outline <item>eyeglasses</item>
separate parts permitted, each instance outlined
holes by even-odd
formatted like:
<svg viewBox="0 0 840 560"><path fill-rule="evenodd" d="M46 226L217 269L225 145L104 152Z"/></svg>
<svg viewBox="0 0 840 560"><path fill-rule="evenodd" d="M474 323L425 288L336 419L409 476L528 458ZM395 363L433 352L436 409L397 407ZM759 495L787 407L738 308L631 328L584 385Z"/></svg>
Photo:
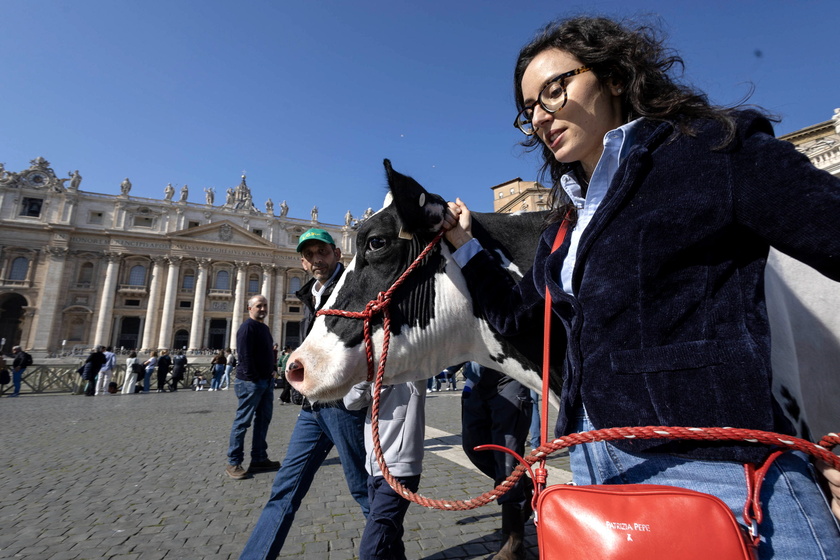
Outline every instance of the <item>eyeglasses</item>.
<svg viewBox="0 0 840 560"><path fill-rule="evenodd" d="M563 73L549 80L540 92L538 100L518 113L513 125L527 136L533 135L535 131L532 121L534 110L538 104L548 113L553 114L563 108L567 102L568 96L565 86L565 79L592 70L589 67L583 66L567 72Z"/></svg>

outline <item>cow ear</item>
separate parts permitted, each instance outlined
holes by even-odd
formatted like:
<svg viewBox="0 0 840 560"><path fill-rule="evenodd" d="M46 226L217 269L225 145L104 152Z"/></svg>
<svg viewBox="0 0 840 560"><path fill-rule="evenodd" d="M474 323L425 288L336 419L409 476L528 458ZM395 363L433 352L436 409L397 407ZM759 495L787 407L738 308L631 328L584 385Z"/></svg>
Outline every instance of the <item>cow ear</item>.
<svg viewBox="0 0 840 560"><path fill-rule="evenodd" d="M384 163L389 188L397 213L403 222L402 229L407 232L412 233L425 231L434 232L440 229L447 206L445 200L438 195L429 193L411 177L401 174L393 169L389 160L385 158Z"/></svg>

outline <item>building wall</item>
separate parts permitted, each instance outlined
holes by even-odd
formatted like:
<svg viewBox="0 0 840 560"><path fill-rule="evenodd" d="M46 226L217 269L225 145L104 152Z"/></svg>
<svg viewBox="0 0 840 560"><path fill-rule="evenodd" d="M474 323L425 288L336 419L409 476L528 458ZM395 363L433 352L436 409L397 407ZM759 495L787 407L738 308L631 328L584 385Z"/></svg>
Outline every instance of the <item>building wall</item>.
<svg viewBox="0 0 840 560"><path fill-rule="evenodd" d="M58 178L44 158L35 158L29 168L16 173L0 167L0 340L5 353L15 344L44 355L102 344L140 350L181 347L191 349L235 347L235 331L247 315L247 298L261 292L269 299L270 312L267 321L278 343L299 344L297 324L302 318L302 306L293 293L307 278L295 249L298 237L313 224L330 231L348 261L355 253L353 227L319 223L315 214L306 219L289 218L284 202L276 215L271 204L263 212L254 206L244 175L238 185L227 190L223 202L207 197L205 204L187 202L188 193L177 194L168 186L162 199L133 197L127 179L117 196L81 190L80 180Z"/></svg>

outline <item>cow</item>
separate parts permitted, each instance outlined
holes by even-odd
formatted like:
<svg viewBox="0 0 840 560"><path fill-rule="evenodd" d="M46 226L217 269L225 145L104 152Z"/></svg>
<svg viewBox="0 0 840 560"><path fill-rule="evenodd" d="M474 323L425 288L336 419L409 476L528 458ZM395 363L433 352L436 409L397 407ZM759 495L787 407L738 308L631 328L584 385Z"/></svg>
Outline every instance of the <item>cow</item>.
<svg viewBox="0 0 840 560"><path fill-rule="evenodd" d="M394 294L390 315L391 337L384 383L391 384L431 377L446 367L470 360L504 372L531 388L541 390L540 360L538 352L522 353L523 344L497 335L474 306L460 269L451 259L450 247L442 240ZM356 255L338 282L323 308L359 312L381 292L385 292L437 234L447 207L444 198L428 192L413 179L394 170L389 161L384 160L389 191L383 208L360 225L356 239ZM361 320L335 316L319 316L305 341L289 356L286 379L311 400L334 400L343 397L352 385L366 379L368 372ZM495 256L514 278L520 279L531 264L546 213L499 214L473 213L473 233ZM382 316L374 322L374 346L377 365L383 341ZM559 392L560 376L551 375L553 392Z"/></svg>
<svg viewBox="0 0 840 560"><path fill-rule="evenodd" d="M383 382L388 384L428 378L448 366L468 360L502 371L536 391L541 391L540 357L541 341L509 340L497 335L474 306L459 267L451 259L450 247L442 241L394 294L391 315L392 336ZM815 319L816 311L803 308L795 287L803 273L797 268L806 266L774 253L769 262L767 275L767 303L773 341L774 394L802 437L810 436L809 420L819 427L814 435L827 433L840 401L840 376L829 371L829 364L840 363L840 305L823 305L821 315L832 319L834 326ZM357 233L357 253L323 308L358 312L393 284L440 228L447 203L440 196L429 193L413 179L393 170L389 161L384 160L389 190L384 207L361 225ZM287 378L297 390L313 400L338 400L356 383L364 380L368 375L362 320L330 315L317 317L309 337L289 356ZM539 212L518 214L486 214L473 212L473 235L494 254L513 277L519 279L531 265L545 215ZM374 357L377 365L384 338L381 315L374 324ZM836 284L808 268L807 283L819 278L820 290L836 292ZM549 400L556 404L561 382L560 371L551 371ZM818 403L817 411L806 415L802 403ZM805 386L799 383L800 372L810 380ZM802 346L807 340L816 341L816 347ZM826 358L826 348L834 358Z"/></svg>

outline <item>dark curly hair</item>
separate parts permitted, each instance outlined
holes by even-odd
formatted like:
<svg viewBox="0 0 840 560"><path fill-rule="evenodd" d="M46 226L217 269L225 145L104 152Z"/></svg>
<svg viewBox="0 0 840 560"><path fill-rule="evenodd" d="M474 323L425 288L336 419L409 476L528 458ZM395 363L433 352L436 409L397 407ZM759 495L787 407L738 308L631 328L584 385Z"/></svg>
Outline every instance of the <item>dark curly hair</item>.
<svg viewBox="0 0 840 560"><path fill-rule="evenodd" d="M620 83L623 88L622 101L625 123L640 117L673 123L677 133L693 135L692 123L697 119L712 119L721 123L726 134L720 147L730 144L735 137L735 121L730 108L712 106L705 94L686 85L677 83L669 73L676 66L683 67L683 60L665 45L660 32L649 25L633 25L601 17L582 16L550 23L537 33L536 37L519 52L514 75L514 88L517 111L524 109L521 81L525 70L537 55L548 49L559 49L579 59L583 65L590 67L601 84ZM551 150L534 134L521 143L529 150L542 149L543 163L540 169L540 179L550 178L552 207L547 223L556 221L566 214L570 202L558 184L562 175L578 169L579 164L557 162Z"/></svg>

